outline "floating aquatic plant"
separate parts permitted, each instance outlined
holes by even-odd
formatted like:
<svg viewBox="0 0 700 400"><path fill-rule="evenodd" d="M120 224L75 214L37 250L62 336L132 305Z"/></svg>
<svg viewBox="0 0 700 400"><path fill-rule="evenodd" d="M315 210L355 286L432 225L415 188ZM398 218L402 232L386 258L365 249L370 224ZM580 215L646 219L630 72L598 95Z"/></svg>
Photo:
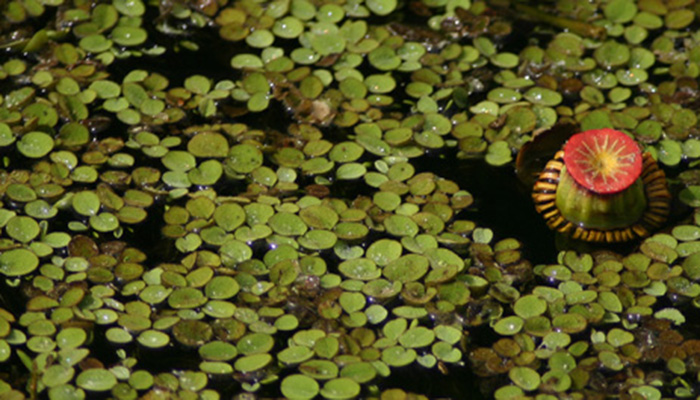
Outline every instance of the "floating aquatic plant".
<svg viewBox="0 0 700 400"><path fill-rule="evenodd" d="M572 136L561 151L545 167L533 189L533 197L538 212L542 213L551 228L580 240L616 242L631 240L638 237L645 237L665 222L669 212L671 195L668 191L664 173L649 154L643 155L636 143L622 132L608 129L586 131Z"/></svg>
<svg viewBox="0 0 700 400"><path fill-rule="evenodd" d="M486 397L591 398L626 395L648 398L696 397L698 340L688 323L698 305L700 180L696 166L700 153L696 104L700 60L695 5L692 1L626 0L532 4L459 0L317 2L225 0L215 2L129 1L86 2L11 0L1 5L0 46L6 56L0 65L0 272L3 276L0 315L0 394L11 398L160 397L218 399L224 397L423 399L402 389L383 389L389 376L413 373L471 377ZM533 266L527 258L531 237L503 238L503 232L473 223L484 200L471 195L476 179L460 163L507 171L522 147L519 165L532 166L558 157L544 178L558 189L535 201L558 209L549 224L594 241L636 240L637 249L550 252L548 263ZM425 392L432 397L465 397L444 384ZM566 127L595 132L591 140L569 135ZM596 206L611 206L615 213L583 214ZM589 203L572 204L571 192Z"/></svg>

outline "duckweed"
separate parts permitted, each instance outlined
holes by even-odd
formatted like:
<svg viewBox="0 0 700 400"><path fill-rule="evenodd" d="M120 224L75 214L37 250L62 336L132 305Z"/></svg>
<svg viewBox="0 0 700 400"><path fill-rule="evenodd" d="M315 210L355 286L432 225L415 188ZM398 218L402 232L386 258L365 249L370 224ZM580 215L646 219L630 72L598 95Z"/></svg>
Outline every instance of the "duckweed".
<svg viewBox="0 0 700 400"><path fill-rule="evenodd" d="M4 5L0 42L8 57L0 66L0 147L4 149L0 183L0 272L6 277L0 307L0 361L6 374L0 393L8 397L82 398L86 396L206 398L257 396L299 399L424 398L398 389L379 390L387 376L422 368L473 382L486 397L589 398L629 395L649 398L694 396L697 337L687 324L700 295L700 250L697 116L698 36L693 2L609 1L526 5L506 2L368 0L342 3L225 1L190 4L114 0L98 4L11 2ZM564 251L532 265L526 257L534 240L528 236L506 239L498 227L478 226L486 199L470 195L479 178L461 165L476 165L504 176L515 166L523 177L574 131L611 127L629 134L667 169L679 201L670 226L630 248L583 248L564 242ZM509 44L524 26L538 34L521 49ZM436 385L429 397L463 397L439 391L450 385Z"/></svg>

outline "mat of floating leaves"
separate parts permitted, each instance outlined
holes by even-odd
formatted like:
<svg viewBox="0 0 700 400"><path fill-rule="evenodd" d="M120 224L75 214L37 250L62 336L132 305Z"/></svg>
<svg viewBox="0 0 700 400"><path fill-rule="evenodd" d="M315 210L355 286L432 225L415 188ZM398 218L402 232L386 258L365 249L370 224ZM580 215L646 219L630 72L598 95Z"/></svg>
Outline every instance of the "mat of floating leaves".
<svg viewBox="0 0 700 400"><path fill-rule="evenodd" d="M52 399L80 398L97 391L116 398L161 395L215 399L235 393L218 393L209 378L222 374L234 377L234 392L260 392L262 396L401 399L413 396L399 389L373 390L384 377L414 367L451 371L449 365L467 360L478 376L500 376L500 388L484 385L486 396L502 399L528 395L588 397L600 381L612 392L619 387L646 398L692 396L694 343L676 331L698 294L697 219L678 215L673 227L642 242L637 251L625 255L564 253L552 264L530 267L517 240L492 241L501 234L477 226L459 213L475 200L454 182L435 175L419 161L425 153L479 160L506 169L522 144L558 122L579 124L581 130L611 128L627 132L663 165L682 169L679 199L690 207L698 207L696 116L692 101L697 93L696 21L692 4L620 0L592 3L574 11L565 5L513 5L517 12L504 12L485 2L451 1L401 3L379 0L342 4L225 2L156 8L141 1L114 1L81 8L57 0L41 5L13 0L4 5L1 44L10 57L0 65L0 145L3 149L0 267L10 292L0 313L0 362L35 368L33 382L11 376L0 392L21 399L29 386ZM188 353L193 359L158 374L140 369L133 349ZM542 33L541 41L524 48L506 48L512 23L522 15ZM488 349L464 341L466 329L488 325L499 336ZM182 75L177 65L201 58L197 73ZM635 380L613 374L632 364L642 365ZM215 48L226 60L216 64L202 52ZM94 335L122 348L97 349ZM678 379L657 384L656 373L673 373ZM212 27L231 48L211 35L202 40L205 27ZM657 341L651 346L633 336L638 331ZM234 71L211 73L220 64Z"/></svg>

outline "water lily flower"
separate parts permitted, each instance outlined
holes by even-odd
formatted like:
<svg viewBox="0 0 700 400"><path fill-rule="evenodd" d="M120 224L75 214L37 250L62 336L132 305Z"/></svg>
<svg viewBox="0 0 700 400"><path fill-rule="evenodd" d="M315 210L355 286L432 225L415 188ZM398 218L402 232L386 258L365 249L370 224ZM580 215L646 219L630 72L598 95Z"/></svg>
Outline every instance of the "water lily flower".
<svg viewBox="0 0 700 400"><path fill-rule="evenodd" d="M536 209L545 219L550 228L578 240L594 242L623 242L645 237L662 225L668 217L671 197L667 187L665 175L650 153L643 153L635 141L622 132L607 128L587 131L573 135L558 153L546 165L534 186L533 193Z"/></svg>

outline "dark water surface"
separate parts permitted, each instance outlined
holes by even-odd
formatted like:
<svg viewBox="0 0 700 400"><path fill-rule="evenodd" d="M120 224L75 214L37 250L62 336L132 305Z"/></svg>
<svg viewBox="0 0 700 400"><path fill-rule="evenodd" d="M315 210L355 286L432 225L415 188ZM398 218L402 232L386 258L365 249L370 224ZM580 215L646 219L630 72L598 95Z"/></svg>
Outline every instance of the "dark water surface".
<svg viewBox="0 0 700 400"><path fill-rule="evenodd" d="M446 150L411 160L418 172L431 172L440 177L452 180L475 197L475 203L458 214L455 218L472 220L480 226L494 230L494 242L507 238L515 238L523 243L523 258L534 264L555 263L558 251L575 245L561 243L534 208L529 189L517 177L512 163L502 167L489 166L483 159L460 160L456 158L456 150ZM204 75L215 80L238 79L239 74L231 68L229 62L234 54L245 51L245 45L223 41L215 31L201 30L196 37L172 37L159 32L150 24L146 24L150 42L164 44L170 49L160 57L143 57L116 61L110 68L112 80L119 81L132 69L142 69L162 74L170 80L171 86L180 86L186 77L196 74ZM392 369L391 375L379 384L380 388L396 387L423 394L432 399L484 399L479 385L486 382L473 374L467 365L449 367L442 372L436 368L426 369L414 365L409 367ZM148 255L147 266L154 266L163 262L175 261L179 255L172 240L164 239L160 232L163 207L154 206L149 209L147 220L132 232L126 232L122 239L143 251ZM141 348L136 350L140 366L154 373L182 368L197 369L199 358L195 349L178 348L175 352L147 350ZM255 128L276 130L284 134L293 120L276 101L273 106L262 114L248 115L236 121L229 119L222 122L244 122ZM535 38L529 35L532 24L521 22L514 24L514 33L508 36L503 50L517 52ZM0 284L0 303L18 316L25 305L24 296L17 296L19 289L10 287L2 280ZM104 328L96 328L94 342L95 356L107 364L116 362L114 346L104 338ZM331 188L333 197L352 199L358 195L371 193L363 182L344 182ZM241 392L240 385L228 376L212 378L210 385L219 391L222 399L228 399ZM493 338L492 328L485 326L470 330L471 341L488 345ZM688 331L700 329L700 311L692 307L685 307L688 311ZM199 44L200 48L196 53L186 50L173 51L180 39L190 39ZM115 120L104 135L128 137L126 126ZM347 129L334 129L323 132L331 142L344 140L351 131ZM220 194L233 195L244 183L227 183L215 188ZM279 396L278 388L263 386L259 394L262 398ZM638 245L634 244L602 248L616 250L623 254ZM482 100L485 90L472 96L474 102ZM142 154L134 152L134 157L143 158ZM146 21L157 15L146 15ZM20 365L14 361L6 365ZM154 8L148 7L149 13L153 13ZM301 185L312 183L302 181ZM203 121L190 121L195 124Z"/></svg>

